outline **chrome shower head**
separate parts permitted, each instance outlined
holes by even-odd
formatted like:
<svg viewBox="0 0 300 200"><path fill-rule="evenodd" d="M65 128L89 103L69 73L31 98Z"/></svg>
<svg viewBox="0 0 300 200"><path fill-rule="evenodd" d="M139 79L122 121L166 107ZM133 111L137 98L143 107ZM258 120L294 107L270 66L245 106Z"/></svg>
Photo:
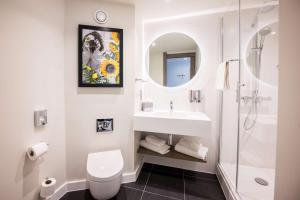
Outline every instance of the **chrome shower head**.
<svg viewBox="0 0 300 200"><path fill-rule="evenodd" d="M272 32L272 29L268 26L259 31L259 35L262 37L264 37L268 35Z"/></svg>
<svg viewBox="0 0 300 200"><path fill-rule="evenodd" d="M262 50L264 43L265 37L270 34L271 34L272 30L271 27L268 26L266 27L261 30L260 30L258 34L259 34L261 38L259 48Z"/></svg>

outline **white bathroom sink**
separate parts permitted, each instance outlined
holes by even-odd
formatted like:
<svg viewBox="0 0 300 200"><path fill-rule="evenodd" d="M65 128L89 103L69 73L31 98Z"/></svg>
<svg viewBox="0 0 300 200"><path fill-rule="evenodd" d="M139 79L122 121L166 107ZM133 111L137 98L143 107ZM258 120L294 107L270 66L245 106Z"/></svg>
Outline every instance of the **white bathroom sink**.
<svg viewBox="0 0 300 200"><path fill-rule="evenodd" d="M139 112L134 114L134 130L139 131L151 132L158 133L162 133L180 135L186 135L203 137L207 137L210 133L211 121L205 113L201 112L193 112L175 111L171 112L167 111L156 111L152 112Z"/></svg>

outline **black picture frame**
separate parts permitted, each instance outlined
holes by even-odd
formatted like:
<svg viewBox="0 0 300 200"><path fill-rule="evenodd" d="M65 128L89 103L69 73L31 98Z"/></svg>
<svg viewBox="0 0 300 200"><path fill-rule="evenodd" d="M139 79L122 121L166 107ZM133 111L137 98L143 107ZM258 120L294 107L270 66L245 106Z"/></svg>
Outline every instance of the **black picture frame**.
<svg viewBox="0 0 300 200"><path fill-rule="evenodd" d="M103 27L79 24L78 27L78 87L123 87L123 29ZM102 44L100 41L100 47L99 49L104 48L104 50L108 48L107 45L105 47L105 43L109 39L105 38L103 40L103 34L109 32L113 33L117 33L119 43L115 43L118 50L116 54L119 53L118 56L114 56L118 58L118 62L116 58L113 63L118 63L118 76L116 76L116 83L104 83L94 82L99 80L90 77L95 77L90 74L90 71L87 76L87 68L93 70L93 74L98 73L95 76L105 79L103 75L96 71L96 66L90 66L84 63L83 62L84 41L83 40L85 36L90 34L84 35L83 31L88 31L97 32L101 36L100 39L102 38ZM106 56L102 55L103 53L101 55L97 55L100 58L96 60L107 59L107 54ZM90 56L89 63L93 55L90 50ZM102 64L100 60L99 67L99 71ZM110 56L108 60L104 62L112 60ZM97 45L98 54L100 54L100 49L99 51ZM83 79L84 76L89 78ZM115 54L112 51L111 54ZM94 41L99 41L95 39ZM110 42L109 45L110 48ZM112 42L113 44L113 39ZM84 48L87 49L89 48ZM116 66L115 69L116 71ZM107 81L107 76L106 79Z"/></svg>

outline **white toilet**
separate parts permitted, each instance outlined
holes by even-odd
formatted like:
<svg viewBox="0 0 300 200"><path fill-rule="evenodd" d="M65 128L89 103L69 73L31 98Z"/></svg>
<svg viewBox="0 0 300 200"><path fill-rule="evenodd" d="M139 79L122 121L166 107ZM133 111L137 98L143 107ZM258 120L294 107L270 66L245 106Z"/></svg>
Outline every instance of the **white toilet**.
<svg viewBox="0 0 300 200"><path fill-rule="evenodd" d="M121 184L122 175L122 171L124 163L123 162L123 158L120 150L112 150L114 151L109 151L93 153L88 154L87 165L87 179L90 191L93 197L98 200L104 200L109 199L115 196L118 192L120 188Z"/></svg>

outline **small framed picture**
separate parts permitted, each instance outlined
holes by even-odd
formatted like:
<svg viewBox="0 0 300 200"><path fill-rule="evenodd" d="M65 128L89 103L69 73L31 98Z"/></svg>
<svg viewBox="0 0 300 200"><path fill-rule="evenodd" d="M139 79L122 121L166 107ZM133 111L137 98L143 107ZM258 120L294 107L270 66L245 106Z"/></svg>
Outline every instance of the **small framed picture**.
<svg viewBox="0 0 300 200"><path fill-rule="evenodd" d="M123 29L102 27L85 25L79 25L79 34L78 65L78 87L123 87Z"/></svg>
<svg viewBox="0 0 300 200"><path fill-rule="evenodd" d="M96 128L97 132L108 132L113 131L113 119L111 118L109 119L97 119L96 122Z"/></svg>

